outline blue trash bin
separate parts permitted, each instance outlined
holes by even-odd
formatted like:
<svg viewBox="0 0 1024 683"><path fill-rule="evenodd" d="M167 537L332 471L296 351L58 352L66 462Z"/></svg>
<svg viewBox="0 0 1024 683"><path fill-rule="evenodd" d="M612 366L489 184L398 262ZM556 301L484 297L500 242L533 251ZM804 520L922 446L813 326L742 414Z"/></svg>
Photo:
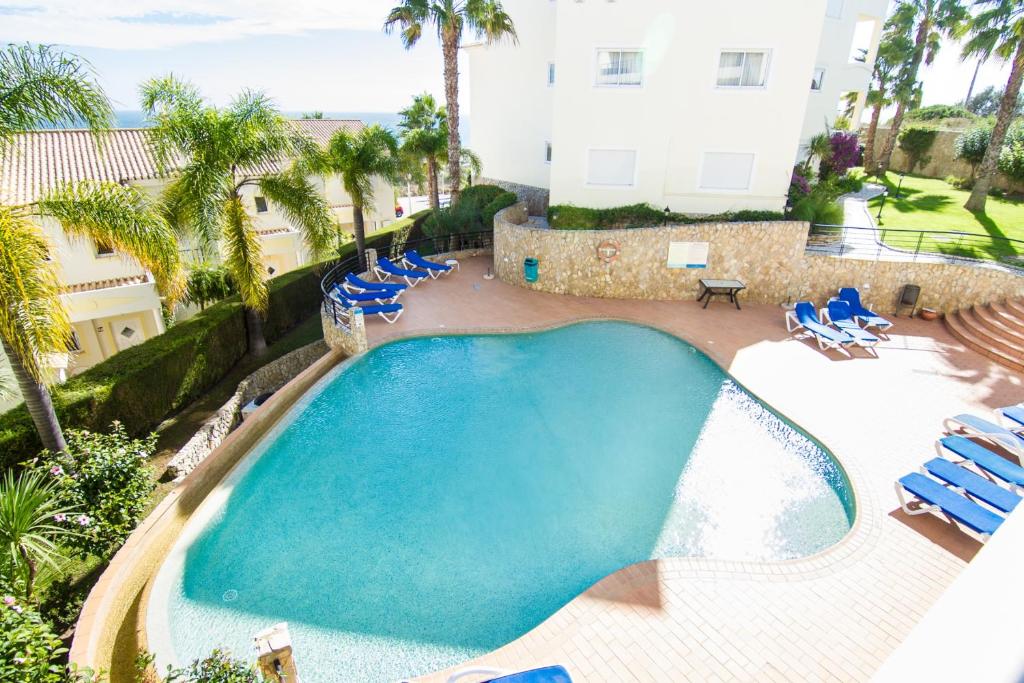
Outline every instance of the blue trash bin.
<svg viewBox="0 0 1024 683"><path fill-rule="evenodd" d="M538 268L539 262L537 258L533 257L527 257L524 261L524 275L526 282L536 282L538 278Z"/></svg>

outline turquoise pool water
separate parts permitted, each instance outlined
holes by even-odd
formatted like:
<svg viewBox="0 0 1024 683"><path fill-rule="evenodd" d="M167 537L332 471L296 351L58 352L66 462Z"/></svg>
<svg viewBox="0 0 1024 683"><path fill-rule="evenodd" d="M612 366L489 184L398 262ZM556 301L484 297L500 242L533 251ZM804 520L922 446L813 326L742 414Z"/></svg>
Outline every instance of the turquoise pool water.
<svg viewBox="0 0 1024 683"><path fill-rule="evenodd" d="M149 610L150 644L162 642L181 665L222 645L249 659L252 633L280 621L289 621L301 674L305 683L396 680L449 666L502 645L530 630L600 578L637 561L674 555L774 561L813 554L840 540L853 521L852 498L844 474L827 453L732 382L709 358L672 336L626 323L601 322L530 335L442 337L407 340L377 349L326 377L230 478L211 514L194 519L158 577Z"/></svg>

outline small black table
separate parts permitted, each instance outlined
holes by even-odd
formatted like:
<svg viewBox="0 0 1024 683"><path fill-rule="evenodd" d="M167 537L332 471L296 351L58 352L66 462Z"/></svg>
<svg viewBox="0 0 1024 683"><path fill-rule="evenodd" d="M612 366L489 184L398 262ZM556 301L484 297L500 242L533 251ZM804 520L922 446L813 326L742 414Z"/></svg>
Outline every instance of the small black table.
<svg viewBox="0 0 1024 683"><path fill-rule="evenodd" d="M734 280L700 279L699 282L702 288L700 295L697 300L699 302L703 300L705 310L712 296L727 296L731 302L735 304L736 308L741 309L736 295L741 291L745 289L745 285L742 281Z"/></svg>

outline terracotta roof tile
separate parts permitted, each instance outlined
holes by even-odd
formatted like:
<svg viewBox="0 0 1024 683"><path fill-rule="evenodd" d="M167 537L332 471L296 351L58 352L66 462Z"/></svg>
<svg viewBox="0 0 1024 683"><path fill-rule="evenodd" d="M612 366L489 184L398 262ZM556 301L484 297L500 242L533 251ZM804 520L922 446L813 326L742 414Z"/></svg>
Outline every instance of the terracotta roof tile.
<svg viewBox="0 0 1024 683"><path fill-rule="evenodd" d="M34 131L18 134L0 161L0 202L15 205L30 203L64 184L86 180L119 182L160 178L156 162L149 146L148 130L143 128L110 129L104 133L102 145L97 146L97 136L89 130L71 129ZM296 120L294 124L323 146L337 130L360 130L364 123L354 120L321 119L317 120ZM271 171L269 167L258 172Z"/></svg>
<svg viewBox="0 0 1024 683"><path fill-rule="evenodd" d="M79 283L67 286L64 292L71 294L117 287L144 284L153 282L148 274L137 274L139 275L126 276L95 281Z"/></svg>

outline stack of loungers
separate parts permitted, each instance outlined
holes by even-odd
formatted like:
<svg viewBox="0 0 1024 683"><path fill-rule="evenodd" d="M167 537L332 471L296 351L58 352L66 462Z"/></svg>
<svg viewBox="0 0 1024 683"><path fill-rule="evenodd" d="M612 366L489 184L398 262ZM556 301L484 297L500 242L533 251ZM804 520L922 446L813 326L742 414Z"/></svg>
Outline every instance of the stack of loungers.
<svg viewBox="0 0 1024 683"><path fill-rule="evenodd" d="M785 318L788 332L802 330L816 340L820 350L836 349L849 355L849 347L856 346L869 350L873 354L878 353L873 349L880 341L879 337L868 329L874 328L878 334L883 334L892 327L892 323L878 315L862 304L858 290L854 288L841 288L837 297L832 297L820 311L820 316L813 303L808 301L798 302L793 310L787 311Z"/></svg>
<svg viewBox="0 0 1024 683"><path fill-rule="evenodd" d="M968 413L946 419L944 426L948 434L936 442L937 457L923 464L920 472L907 474L896 482L896 491L903 511L910 515L935 512L983 542L987 541L1019 503L1024 482L1024 468L1003 456L1000 451L1010 454L1024 461L1024 406L1018 405L997 410L1006 427ZM906 492L915 497L916 505L912 508L906 498Z"/></svg>
<svg viewBox="0 0 1024 683"><path fill-rule="evenodd" d="M372 271L380 281L368 281L353 273L346 274L344 282L335 284L329 293L330 298L347 312L358 308L366 315L377 315L390 324L395 322L404 311L403 305L397 302L400 295L406 290L429 278L433 279L450 273L459 267L458 261L451 260L447 263L436 263L423 258L414 250L409 250L399 260L400 266L386 258L379 258Z"/></svg>

